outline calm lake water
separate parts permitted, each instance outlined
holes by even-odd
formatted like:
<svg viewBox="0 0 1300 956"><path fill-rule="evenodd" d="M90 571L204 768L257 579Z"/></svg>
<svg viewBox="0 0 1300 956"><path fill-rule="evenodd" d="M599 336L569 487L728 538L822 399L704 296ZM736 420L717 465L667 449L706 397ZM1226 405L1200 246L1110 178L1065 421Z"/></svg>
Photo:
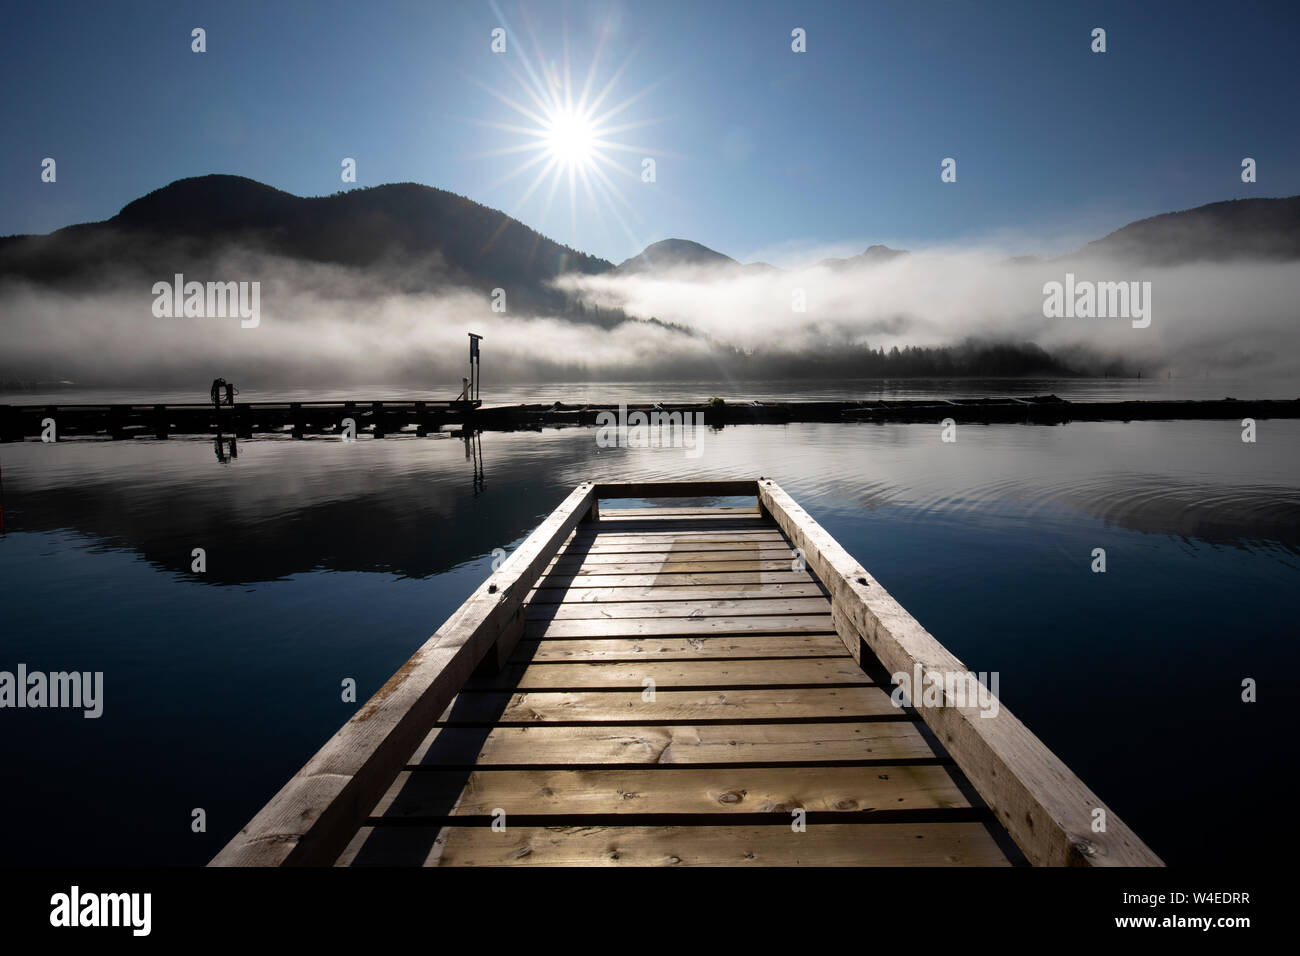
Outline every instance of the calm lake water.
<svg viewBox="0 0 1300 956"><path fill-rule="evenodd" d="M1238 422L959 426L956 443L942 443L938 425L810 424L730 427L706 433L699 458L671 448L599 448L589 428L482 434L483 481L477 485L465 441L452 437L241 441L237 460L219 463L209 439L0 445L7 533L0 538L0 669L104 671L104 716L89 721L78 711L0 710L0 864L201 864L223 845L351 714L338 689L352 677L364 702L489 572L493 548L513 548L580 480L764 476L776 478L938 638L974 671L998 671L1002 700L1169 863L1249 863L1271 857L1294 823L1245 809L1275 795L1279 761L1291 761L1280 715L1296 665L1300 578L1300 421L1261 421L1256 444L1243 443ZM599 388L586 400L675 396L627 385L624 393ZM494 400L556 401L548 387ZM1214 396L1295 397L1246 387ZM1259 703L1241 701L1244 678L1259 681ZM207 574L191 573L191 550L207 551ZM1008 394L1007 383L987 391L965 386L947 395ZM191 810L206 810L207 833L191 833ZM834 384L769 397L822 397ZM1107 573L1091 572L1093 548L1106 550ZM1060 382L1018 391L1068 394ZM1135 384L1127 397L1156 397Z"/></svg>

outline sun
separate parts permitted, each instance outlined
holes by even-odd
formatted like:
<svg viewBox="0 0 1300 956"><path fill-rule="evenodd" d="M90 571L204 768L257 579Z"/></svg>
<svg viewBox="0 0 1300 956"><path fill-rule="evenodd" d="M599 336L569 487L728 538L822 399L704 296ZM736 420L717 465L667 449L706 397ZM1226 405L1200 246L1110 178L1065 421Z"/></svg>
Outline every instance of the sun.
<svg viewBox="0 0 1300 956"><path fill-rule="evenodd" d="M517 217L537 195L543 203L538 221L546 222L558 192L565 188L571 229L577 229L580 201L584 212L603 224L607 214L638 248L646 243L636 235L623 213L640 220L618 181L631 189L644 181L646 163L671 154L626 138L662 119L631 119L632 108L659 84L653 83L633 95L617 98L614 91L627 65L626 59L604 82L598 82L601 47L594 51L585 79L576 83L571 71L566 38L563 58L558 62L538 53L529 57L525 43L513 45L511 59L498 61L513 83L513 89L501 90L470 75L469 79L516 115L508 121L475 116L470 122L507 134L517 141L479 153L476 158L515 156L520 160L488 187L491 191L513 180L523 184L507 212Z"/></svg>
<svg viewBox="0 0 1300 956"><path fill-rule="evenodd" d="M543 126L545 148L550 157L564 168L589 170L596 162L597 134L589 118L569 109L556 109L546 116Z"/></svg>

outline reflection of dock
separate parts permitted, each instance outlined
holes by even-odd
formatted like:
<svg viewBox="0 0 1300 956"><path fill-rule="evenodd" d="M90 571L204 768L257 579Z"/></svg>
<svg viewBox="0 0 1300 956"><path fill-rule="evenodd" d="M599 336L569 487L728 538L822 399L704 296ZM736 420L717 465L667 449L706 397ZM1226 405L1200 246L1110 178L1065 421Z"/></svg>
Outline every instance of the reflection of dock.
<svg viewBox="0 0 1300 956"><path fill-rule="evenodd" d="M39 438L53 420L58 437L165 438L171 435L232 434L243 440L257 435L338 436L345 433L345 420L352 420L355 435L379 438L400 434L424 436L450 426L466 430L518 430L599 424L602 415L643 413L652 426L658 416L698 416L691 420L715 427L740 424L778 424L802 422L939 423L947 419L962 423L1061 424L1078 421L1300 419L1300 400L1223 400L1070 402L1050 395L1021 398L651 404L607 405L524 404L484 406L481 401L363 401L251 402L215 407L210 403L136 404L0 405L0 441Z"/></svg>
<svg viewBox="0 0 1300 956"><path fill-rule="evenodd" d="M436 865L780 865L1160 865L1159 859L1052 753L1007 710L965 696L944 678L967 669L900 606L841 546L774 482L760 480L580 485L225 847L215 865L431 864ZM692 498L747 495L750 505L606 509L601 499ZM906 708L891 701L891 674L940 676L937 699L917 691Z"/></svg>
<svg viewBox="0 0 1300 956"><path fill-rule="evenodd" d="M470 431L462 434L462 438L465 444L466 459L471 462L473 470L473 488L476 495L483 490L485 481L482 448L482 433L478 431Z"/></svg>

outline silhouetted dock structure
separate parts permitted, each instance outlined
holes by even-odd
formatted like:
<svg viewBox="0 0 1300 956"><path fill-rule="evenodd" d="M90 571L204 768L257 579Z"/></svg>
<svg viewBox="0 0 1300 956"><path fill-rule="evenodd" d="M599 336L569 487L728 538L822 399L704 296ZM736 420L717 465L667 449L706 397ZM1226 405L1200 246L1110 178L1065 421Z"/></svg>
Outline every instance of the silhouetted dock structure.
<svg viewBox="0 0 1300 956"><path fill-rule="evenodd" d="M39 438L53 420L57 438L165 438L175 435L293 436L342 436L347 418L353 422L356 437L423 436L448 428L467 430L514 430L571 425L596 425L603 413L643 413L652 427L656 416L701 416L690 420L711 426L804 422L892 422L937 423L949 418L958 423L1015 423L1051 425L1079 421L1286 419L1300 418L1300 400L1068 401L1051 395L1020 398L715 403L555 404L484 405L479 399L442 401L328 400L294 402L246 402L216 407L212 403L0 405L0 442Z"/></svg>
<svg viewBox="0 0 1300 956"><path fill-rule="evenodd" d="M976 865L1162 865L1150 849L1006 708L977 705L942 676L968 673L958 661L774 481L758 480L580 484L219 853L212 865ZM942 698L899 707L890 697L892 673L939 675ZM609 508L602 500L710 499L732 496L753 498L752 505Z"/></svg>

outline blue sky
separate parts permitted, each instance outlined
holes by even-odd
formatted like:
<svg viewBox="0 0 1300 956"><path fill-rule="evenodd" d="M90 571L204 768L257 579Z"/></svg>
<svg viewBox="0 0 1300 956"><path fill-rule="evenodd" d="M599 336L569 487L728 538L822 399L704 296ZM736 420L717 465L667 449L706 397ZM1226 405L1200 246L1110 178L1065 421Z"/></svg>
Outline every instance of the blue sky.
<svg viewBox="0 0 1300 956"><path fill-rule="evenodd" d="M1018 253L1067 247L1144 216L1230 198L1300 194L1300 127L1294 52L1300 4L960 2L736 3L240 2L19 3L8 5L0 62L0 233L37 232L111 216L130 200L180 177L217 172L248 176L303 196L351 188L339 180L341 159L356 158L359 186L417 180L507 211L559 241L618 262L659 238L689 237L738 258L794 263L816 250L857 251L874 241L906 246L995 241ZM636 148L608 155L628 172L606 171L623 198L570 196L563 177L548 207L549 179L522 203L536 167L502 182L530 153L493 154L530 138L489 124L530 124L491 92L522 102L527 96L516 77L562 75L566 41L576 96L600 47L593 82L600 89L621 69L604 105L627 105L611 123L632 125L607 139ZM1239 181L1244 156L1258 160L1258 183ZM40 182L41 159L57 159L57 183ZM639 181L641 157L656 159L656 183ZM940 182L942 158L957 159L957 183ZM207 30L207 53L190 52L190 30ZM507 28L507 53L491 52L491 30ZM1090 52L1090 32L1107 29L1107 53ZM807 53L790 51L794 27L807 30Z"/></svg>

